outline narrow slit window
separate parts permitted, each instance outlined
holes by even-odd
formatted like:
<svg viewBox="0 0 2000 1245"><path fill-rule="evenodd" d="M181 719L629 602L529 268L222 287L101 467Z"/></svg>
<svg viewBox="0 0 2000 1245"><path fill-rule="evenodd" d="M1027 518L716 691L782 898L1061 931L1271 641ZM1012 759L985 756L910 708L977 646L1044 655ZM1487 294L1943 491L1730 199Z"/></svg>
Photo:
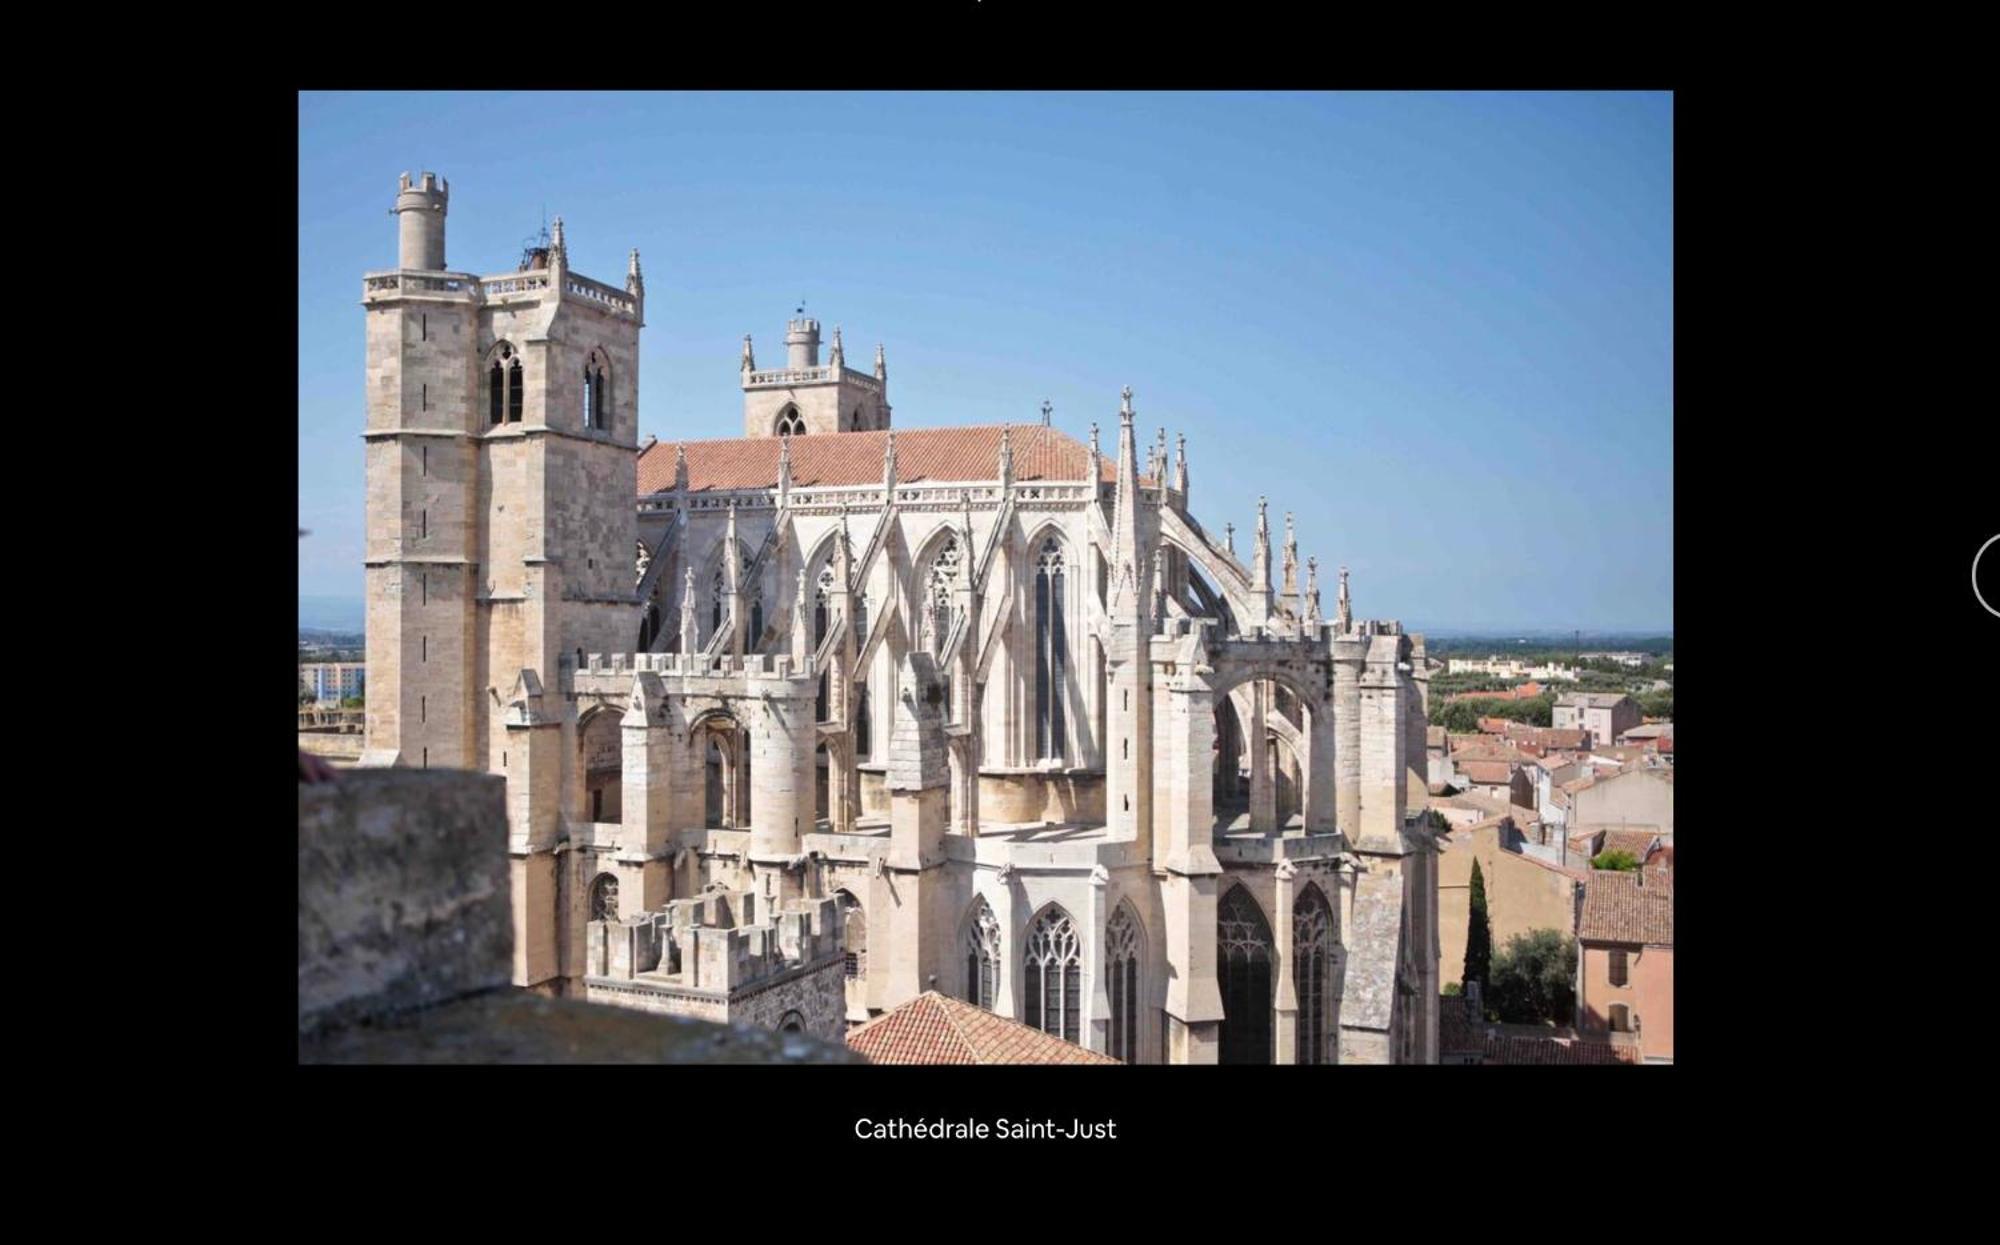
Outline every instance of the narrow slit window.
<svg viewBox="0 0 2000 1245"><path fill-rule="evenodd" d="M508 422L521 422L524 403L524 379L520 362L517 358L510 367L508 376L509 398Z"/></svg>

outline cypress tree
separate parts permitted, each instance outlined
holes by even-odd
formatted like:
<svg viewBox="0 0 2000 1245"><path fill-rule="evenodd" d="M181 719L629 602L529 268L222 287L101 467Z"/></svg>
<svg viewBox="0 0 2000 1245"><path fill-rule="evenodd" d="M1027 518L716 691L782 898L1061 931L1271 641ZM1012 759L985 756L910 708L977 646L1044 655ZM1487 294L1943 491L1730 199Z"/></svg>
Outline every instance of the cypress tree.
<svg viewBox="0 0 2000 1245"><path fill-rule="evenodd" d="M1476 858L1473 862L1470 891L1470 915L1462 980L1468 983L1478 981L1484 992L1488 984L1491 954L1491 932L1482 871Z"/></svg>

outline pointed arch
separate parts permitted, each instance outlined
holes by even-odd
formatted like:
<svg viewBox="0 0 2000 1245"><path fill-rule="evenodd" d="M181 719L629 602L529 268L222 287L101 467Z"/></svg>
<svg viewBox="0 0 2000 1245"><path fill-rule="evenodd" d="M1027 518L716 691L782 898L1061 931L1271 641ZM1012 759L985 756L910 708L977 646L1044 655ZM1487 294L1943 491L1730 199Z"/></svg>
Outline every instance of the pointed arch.
<svg viewBox="0 0 2000 1245"><path fill-rule="evenodd" d="M754 549L739 536L736 543L739 572L739 591L745 611L746 644L754 646L763 629L764 605L761 576L752 577L749 573L754 564ZM725 586L724 563L726 535L718 535L703 561L704 570L697 584L706 594L708 630L706 634L711 637L722 625L722 602Z"/></svg>
<svg viewBox="0 0 2000 1245"><path fill-rule="evenodd" d="M911 565L914 578L912 595L919 607L912 643L937 656L941 654L953 621L953 592L961 574L968 573L972 552L962 547L960 530L948 519L926 537Z"/></svg>
<svg viewBox="0 0 2000 1245"><path fill-rule="evenodd" d="M1103 956L1110 1004L1109 1030L1110 1055L1129 1064L1137 1062L1140 1018L1148 1012L1141 1004L1140 983L1145 977L1146 938L1143 923L1129 900L1121 899L1106 927Z"/></svg>
<svg viewBox="0 0 2000 1245"><path fill-rule="evenodd" d="M610 426L610 367L608 353L600 346L593 346L586 355L583 366L583 391L582 426L588 430L608 430Z"/></svg>
<svg viewBox="0 0 2000 1245"><path fill-rule="evenodd" d="M806 425L796 403L787 403L777 414L773 423L773 436L784 438L806 434Z"/></svg>
<svg viewBox="0 0 2000 1245"><path fill-rule="evenodd" d="M965 966L963 998L988 1011L994 1010L999 975L1000 953L1000 926L991 906L983 896L976 897L962 922L959 943Z"/></svg>
<svg viewBox="0 0 2000 1245"><path fill-rule="evenodd" d="M524 405L524 375L520 350L510 341L500 338L487 349L484 382L487 388L488 426L496 426L504 422L520 422Z"/></svg>
<svg viewBox="0 0 2000 1245"><path fill-rule="evenodd" d="M618 879L614 873L606 872L598 875L592 883L589 892L589 919L593 921L604 921L617 922L620 918L618 904Z"/></svg>
<svg viewBox="0 0 2000 1245"><path fill-rule="evenodd" d="M1327 1064L1335 1062L1333 1035L1333 977L1338 926L1334 910L1317 884L1309 882L1300 891L1293 903L1292 963L1297 1004L1296 1059L1297 1064Z"/></svg>
<svg viewBox="0 0 2000 1245"><path fill-rule="evenodd" d="M1078 564L1072 542L1059 523L1052 521L1038 525L1025 547L1022 565L1029 637L1034 653L1030 668L1035 760L1065 762L1068 758L1076 702L1072 642L1073 594Z"/></svg>
<svg viewBox="0 0 2000 1245"><path fill-rule="evenodd" d="M1061 905L1053 902L1043 907L1029 923L1023 946L1023 979L1024 1023L1070 1042L1079 1042L1082 1001L1080 966L1082 936L1074 920Z"/></svg>
<svg viewBox="0 0 2000 1245"><path fill-rule="evenodd" d="M1273 940L1268 920L1247 887L1238 882L1227 890L1217 903L1217 974L1225 1015L1220 1027L1220 1062L1226 1064L1267 1064L1272 1062L1272 988Z"/></svg>

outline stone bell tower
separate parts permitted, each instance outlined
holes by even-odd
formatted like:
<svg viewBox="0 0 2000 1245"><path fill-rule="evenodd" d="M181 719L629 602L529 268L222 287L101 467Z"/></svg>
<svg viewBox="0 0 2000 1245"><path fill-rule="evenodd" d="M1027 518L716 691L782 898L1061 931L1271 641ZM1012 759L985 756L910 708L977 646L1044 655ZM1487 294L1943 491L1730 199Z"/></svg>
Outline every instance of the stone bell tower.
<svg viewBox="0 0 2000 1245"><path fill-rule="evenodd" d="M366 275L367 654L371 677L364 764L445 766L501 773L507 780L515 915L516 984L538 986L572 977L582 938L562 938L571 904L557 849L573 824L589 820L572 677L578 653L628 651L636 644L634 462L637 450L638 340L645 294L635 250L621 287L574 272L559 216L549 243L513 270L486 276L444 270L447 184L434 173L401 177L396 200L398 267Z"/></svg>
<svg viewBox="0 0 2000 1245"><path fill-rule="evenodd" d="M820 358L820 321L805 317L802 313L787 323L785 368L757 370L751 336L744 336L741 369L744 396L744 435L749 438L885 430L890 426L890 409L886 395L886 362L881 346L877 347L873 375L846 367L840 327L835 326L829 357L823 365Z"/></svg>

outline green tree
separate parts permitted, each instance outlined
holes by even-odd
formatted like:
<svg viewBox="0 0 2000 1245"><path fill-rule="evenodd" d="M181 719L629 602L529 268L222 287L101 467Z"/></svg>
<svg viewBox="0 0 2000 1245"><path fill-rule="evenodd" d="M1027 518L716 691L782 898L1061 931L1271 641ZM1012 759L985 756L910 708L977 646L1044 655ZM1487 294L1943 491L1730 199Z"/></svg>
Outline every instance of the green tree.
<svg viewBox="0 0 2000 1245"><path fill-rule="evenodd" d="M1574 1017L1576 950L1574 938L1555 929L1539 929L1515 936L1492 962L1488 989L1489 1009L1502 1023L1567 1023Z"/></svg>
<svg viewBox="0 0 2000 1245"><path fill-rule="evenodd" d="M362 696L352 696L341 699L340 703L340 707L350 709L361 708L365 707L365 698Z"/></svg>
<svg viewBox="0 0 2000 1245"><path fill-rule="evenodd" d="M1472 868L1470 892L1470 915L1462 980L1469 982L1478 981L1485 990L1489 979L1491 955L1491 930L1482 870L1476 858Z"/></svg>
<svg viewBox="0 0 2000 1245"><path fill-rule="evenodd" d="M1634 855L1622 849L1611 849L1592 858L1591 865L1593 869L1612 871L1636 871L1641 867L1641 863Z"/></svg>

